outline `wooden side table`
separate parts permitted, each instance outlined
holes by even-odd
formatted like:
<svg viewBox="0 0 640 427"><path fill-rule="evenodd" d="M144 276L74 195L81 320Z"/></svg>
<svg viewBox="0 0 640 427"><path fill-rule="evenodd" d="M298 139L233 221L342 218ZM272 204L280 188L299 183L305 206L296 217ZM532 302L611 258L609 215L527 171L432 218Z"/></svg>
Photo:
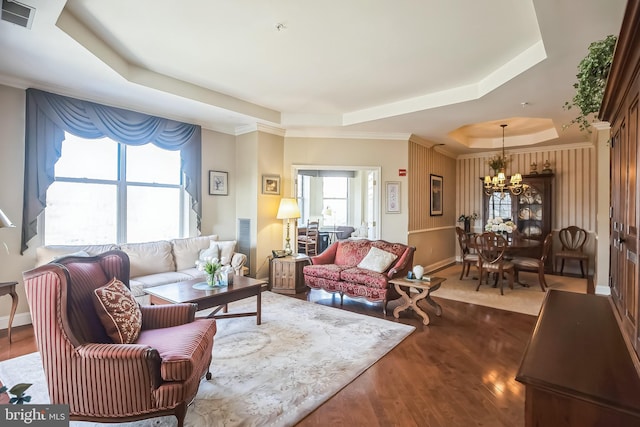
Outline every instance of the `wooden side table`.
<svg viewBox="0 0 640 427"><path fill-rule="evenodd" d="M0 296L9 295L12 297L12 305L8 325L8 333L9 343L11 343L11 330L13 321L18 304L18 297L16 289L17 282L0 282Z"/></svg>
<svg viewBox="0 0 640 427"><path fill-rule="evenodd" d="M273 292L285 294L294 294L306 291L306 287L302 270L304 266L309 264L310 260L308 256L299 253L298 255L288 256L280 258L272 258L270 266L270 285Z"/></svg>
<svg viewBox="0 0 640 427"><path fill-rule="evenodd" d="M442 315L442 309L440 305L430 298L431 293L437 290L446 279L439 277L431 277L431 281L417 280L413 279L399 278L390 280L389 283L394 285L395 289L400 295L403 303L394 309L393 314L396 319L399 318L399 313L410 308L423 318L423 325L427 325L431 322L428 314L421 309L418 304L420 300L424 299L435 308L437 317ZM412 287L419 291L417 295L412 297L407 294ZM406 292L403 288L407 288Z"/></svg>

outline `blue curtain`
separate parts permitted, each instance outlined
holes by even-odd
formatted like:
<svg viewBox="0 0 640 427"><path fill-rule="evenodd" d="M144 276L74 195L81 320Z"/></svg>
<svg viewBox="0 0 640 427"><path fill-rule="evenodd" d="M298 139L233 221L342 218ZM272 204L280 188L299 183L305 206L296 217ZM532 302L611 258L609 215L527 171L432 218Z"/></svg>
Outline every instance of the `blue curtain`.
<svg viewBox="0 0 640 427"><path fill-rule="evenodd" d="M192 200L192 208L197 216L199 230L201 214L201 130L200 126L183 123L118 108L110 107L49 93L34 89L26 89L26 112L25 169L21 254L27 249L27 242L37 234L37 217L46 208L46 192L54 180L54 165L60 157L65 131L84 138L97 138L108 137L115 141L129 145L142 145L150 143L167 150L180 150L181 168L185 178L185 188Z"/></svg>

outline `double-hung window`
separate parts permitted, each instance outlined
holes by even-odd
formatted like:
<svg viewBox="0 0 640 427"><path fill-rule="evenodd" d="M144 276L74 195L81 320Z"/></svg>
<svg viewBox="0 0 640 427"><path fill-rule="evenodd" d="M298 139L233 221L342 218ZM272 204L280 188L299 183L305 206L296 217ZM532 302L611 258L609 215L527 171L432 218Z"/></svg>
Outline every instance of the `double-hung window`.
<svg viewBox="0 0 640 427"><path fill-rule="evenodd" d="M348 214L348 200L349 178L345 177L322 177L323 208L324 225L342 226L347 224Z"/></svg>
<svg viewBox="0 0 640 427"><path fill-rule="evenodd" d="M184 228L184 196L180 163L180 151L168 151L151 144L136 146L120 144L108 138L94 139L84 139L66 132L66 138L62 144L62 154L55 166L55 182L48 188L44 222L44 234L45 244L96 244L150 241L180 237Z"/></svg>

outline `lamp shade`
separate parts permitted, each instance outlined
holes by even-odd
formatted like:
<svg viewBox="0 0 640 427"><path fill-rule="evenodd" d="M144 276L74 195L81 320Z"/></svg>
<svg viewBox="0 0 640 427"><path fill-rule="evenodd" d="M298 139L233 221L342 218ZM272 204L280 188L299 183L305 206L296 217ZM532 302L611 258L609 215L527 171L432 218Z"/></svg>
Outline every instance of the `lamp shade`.
<svg viewBox="0 0 640 427"><path fill-rule="evenodd" d="M300 218L301 216L296 199L294 198L282 198L279 207L277 215L277 219L287 219Z"/></svg>
<svg viewBox="0 0 640 427"><path fill-rule="evenodd" d="M15 227L15 226L4 213L0 209L0 228L9 227Z"/></svg>

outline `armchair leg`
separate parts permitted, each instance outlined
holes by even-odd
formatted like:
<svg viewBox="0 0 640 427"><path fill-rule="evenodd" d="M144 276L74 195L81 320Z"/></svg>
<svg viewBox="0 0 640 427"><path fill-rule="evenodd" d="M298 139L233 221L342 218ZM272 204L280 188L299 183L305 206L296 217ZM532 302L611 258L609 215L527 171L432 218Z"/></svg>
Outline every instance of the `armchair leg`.
<svg viewBox="0 0 640 427"><path fill-rule="evenodd" d="M184 427L184 420L186 415L187 407L186 403L182 401L182 403L178 405L175 409L175 415L177 419L177 427Z"/></svg>

